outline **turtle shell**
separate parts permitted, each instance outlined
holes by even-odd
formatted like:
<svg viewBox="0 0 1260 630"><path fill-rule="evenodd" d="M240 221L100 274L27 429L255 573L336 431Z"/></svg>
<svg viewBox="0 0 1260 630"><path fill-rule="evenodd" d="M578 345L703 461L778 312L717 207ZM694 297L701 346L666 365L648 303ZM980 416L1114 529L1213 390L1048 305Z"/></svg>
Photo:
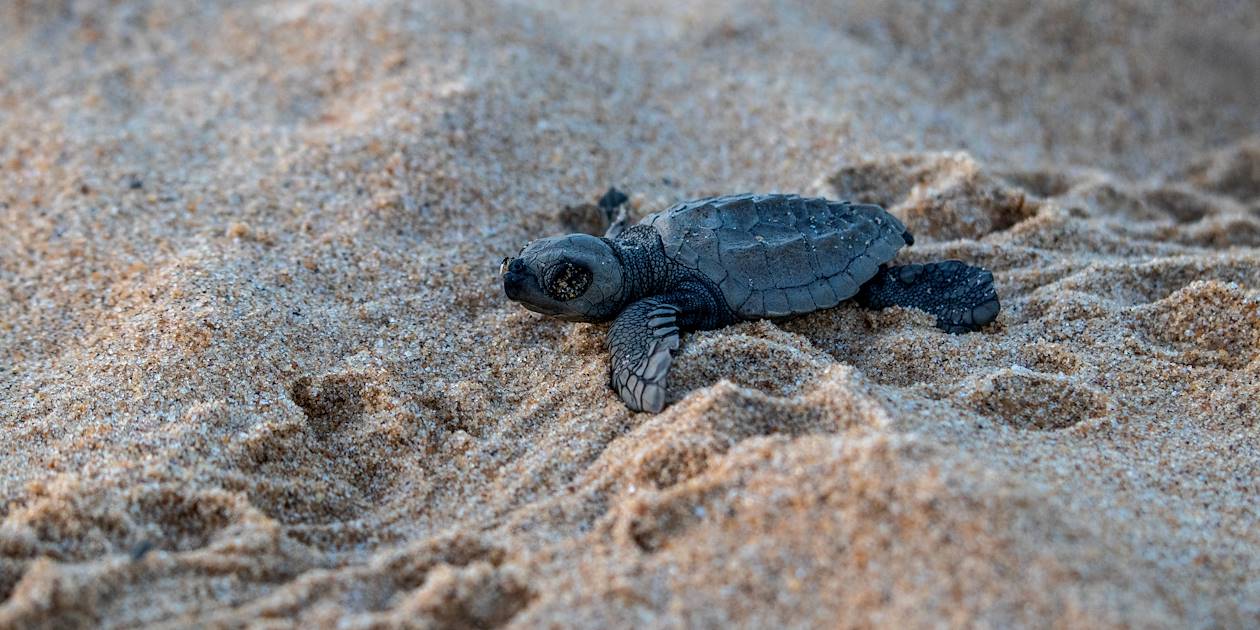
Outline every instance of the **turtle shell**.
<svg viewBox="0 0 1260 630"><path fill-rule="evenodd" d="M741 318L752 319L793 315L831 307L855 295L861 286L877 273L881 264L891 260L910 239L902 222L878 206L778 194L759 195L747 194L706 198L682 203L644 218L641 223L652 226L660 234L667 257L704 275L719 287L730 308Z"/></svg>

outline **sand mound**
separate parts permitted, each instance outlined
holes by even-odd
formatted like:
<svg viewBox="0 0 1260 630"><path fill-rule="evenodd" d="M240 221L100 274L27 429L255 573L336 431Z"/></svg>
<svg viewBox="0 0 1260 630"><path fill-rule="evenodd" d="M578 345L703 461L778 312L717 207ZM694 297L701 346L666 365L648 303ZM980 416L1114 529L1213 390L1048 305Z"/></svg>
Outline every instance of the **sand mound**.
<svg viewBox="0 0 1260 630"><path fill-rule="evenodd" d="M700 477L662 493L650 493L620 504L611 514L612 545L628 548L639 570L628 577L602 574L596 566L576 591L524 618L525 623L558 615L567 607L580 624L632 624L637 606L668 605L670 593L687 592L693 604L677 610L678 619L688 625L765 624L787 616L807 625L828 623L834 610L853 611L852 624L927 624L944 619L956 623L1026 624L1048 620L1069 625L1082 623L1157 622L1167 604L1155 584L1140 576L1140 560L1107 545L1105 533L1006 479L953 462L917 441L852 431L840 436L748 440Z"/></svg>
<svg viewBox="0 0 1260 630"><path fill-rule="evenodd" d="M304 1L171 3L135 2L13 2L0 4L0 470L0 627L269 626L397 627L951 625L1246 627L1260 626L1260 320L1259 11L1248 2L1186 5L1003 2L927 7L918 2L618 4ZM662 415L630 414L607 388L606 325L571 325L530 314L503 299L496 266L529 239L571 230L600 231L597 197L611 184L630 192L638 216L695 196L751 190L842 196L885 204L919 237L902 262L958 258L993 269L1004 311L979 334L944 335L927 315L899 308L873 313L849 304L806 316L684 335Z"/></svg>
<svg viewBox="0 0 1260 630"><path fill-rule="evenodd" d="M964 153L938 155L912 155L875 161L842 169L831 179L839 197L885 206L915 228L916 240L926 236L929 240L975 239L1006 230L1035 215L1037 206L1027 198L1026 192L984 172L974 159Z"/></svg>

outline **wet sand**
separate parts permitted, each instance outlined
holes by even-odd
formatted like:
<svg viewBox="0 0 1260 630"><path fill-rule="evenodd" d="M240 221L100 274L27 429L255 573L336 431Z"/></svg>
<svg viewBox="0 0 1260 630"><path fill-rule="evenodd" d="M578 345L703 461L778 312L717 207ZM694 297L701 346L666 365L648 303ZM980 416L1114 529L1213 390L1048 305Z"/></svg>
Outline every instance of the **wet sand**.
<svg viewBox="0 0 1260 630"><path fill-rule="evenodd" d="M1146 3L1002 2L944 10L905 3L640 2L609 6L580 3L341 1L171 3L14 1L0 7L0 495L0 627L501 627L867 627L871 626L1252 627L1260 624L1260 33L1260 8L1226 1L1155 10ZM794 192L884 204L917 235L899 262L958 258L993 270L1004 309L980 334L944 335L922 313L843 306L810 315L685 335L670 378L670 405L661 415L630 414L607 387L606 325L567 324L530 314L503 297L496 266L531 238L600 227L594 202L610 184L631 192L636 216L697 196L745 191Z"/></svg>

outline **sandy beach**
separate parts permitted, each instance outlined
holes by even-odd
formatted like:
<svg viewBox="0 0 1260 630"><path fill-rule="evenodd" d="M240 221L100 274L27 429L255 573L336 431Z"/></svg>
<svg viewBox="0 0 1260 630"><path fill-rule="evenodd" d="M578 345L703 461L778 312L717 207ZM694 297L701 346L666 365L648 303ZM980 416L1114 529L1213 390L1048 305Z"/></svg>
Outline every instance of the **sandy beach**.
<svg viewBox="0 0 1260 630"><path fill-rule="evenodd" d="M1255 2L779 2L588 2L10 0L0 13L0 628L1065 627L1247 628L1260 626L1260 9ZM529 313L504 297L497 266L533 238L603 228L596 200L611 185L628 192L636 218L706 194L779 191L882 204L916 234L898 263L957 258L992 270L1004 308L995 323L976 334L945 335L927 314L896 308L875 312L850 304L812 314L683 335L662 414L631 413L608 387L607 324L569 324Z"/></svg>

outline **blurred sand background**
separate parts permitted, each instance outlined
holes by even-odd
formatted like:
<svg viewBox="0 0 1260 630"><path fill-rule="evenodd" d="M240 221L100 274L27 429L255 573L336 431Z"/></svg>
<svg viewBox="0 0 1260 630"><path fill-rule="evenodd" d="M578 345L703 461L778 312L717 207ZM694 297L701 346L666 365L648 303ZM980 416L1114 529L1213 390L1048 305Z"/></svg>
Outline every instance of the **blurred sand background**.
<svg viewBox="0 0 1260 630"><path fill-rule="evenodd" d="M430 2L339 0L185 2L6 0L0 13L0 627L260 626L427 627L874 626L1257 627L1260 614L1260 9L1255 2L847 2ZM606 386L605 327L543 320L506 301L495 276L499 260L532 238L598 226L593 200L615 183L644 215L689 197L743 191L792 191L887 204L919 237L901 261L958 257L994 270L1005 310L982 334L947 336L912 311L866 312L849 305L799 318L686 335L671 378L671 406L658 416L629 413Z"/></svg>

